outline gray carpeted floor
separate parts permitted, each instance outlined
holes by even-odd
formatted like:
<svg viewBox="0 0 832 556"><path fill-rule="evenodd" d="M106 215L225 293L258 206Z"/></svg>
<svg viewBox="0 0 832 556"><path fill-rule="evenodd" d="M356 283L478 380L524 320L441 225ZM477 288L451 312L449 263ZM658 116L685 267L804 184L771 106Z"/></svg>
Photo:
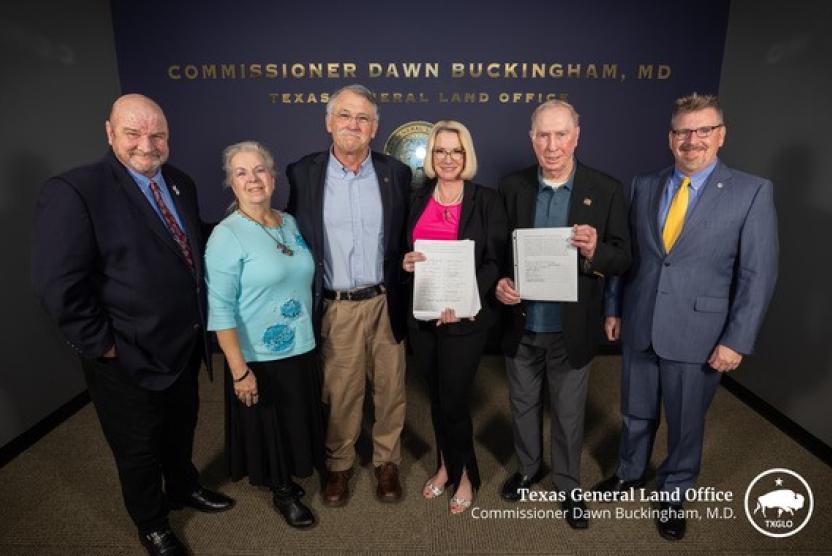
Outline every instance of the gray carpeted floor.
<svg viewBox="0 0 832 556"><path fill-rule="evenodd" d="M832 553L832 470L721 388L710 410L700 485L733 492L734 501L727 504L692 503L686 507L699 509L703 519L689 522L687 538L674 544L660 538L651 519L594 518L586 531L573 531L562 520L547 518L476 518L471 515L449 516L446 497L427 502L418 495L436 460L424 386L413 372L408 378L408 418L403 438L405 499L398 505L383 505L373 498L372 468L363 465L351 483L354 494L346 508L324 509L319 500L320 485L315 477L301 481L320 523L310 531L290 530L271 507L270 493L242 482L230 484L224 475L221 381L202 381L200 421L194 456L205 483L237 498L237 508L222 514L208 515L186 510L171 514L173 526L197 554L266 554L303 552L424 553L544 553L548 554L707 553ZM132 525L122 505L115 469L91 406L86 407L0 471L0 554L143 554ZM503 503L497 493L502 483L514 470L506 383L502 358L485 357L477 378L474 407L475 434L483 484L474 506L478 515L490 509L556 510L560 505L547 502ZM744 492L757 473L781 466L800 473L814 490L814 513L806 528L790 538L776 539L764 536L751 527L743 508ZM597 358L591 373L583 464L583 484L588 487L610 473L615 463L618 432L618 357ZM632 502L615 505L589 504L591 509L649 508L649 503ZM732 508L734 519L707 518L707 507ZM655 448L654 469L665 452L664 432L661 428ZM367 457L370 444L362 437L361 452ZM549 479L538 486L547 490L553 488Z"/></svg>

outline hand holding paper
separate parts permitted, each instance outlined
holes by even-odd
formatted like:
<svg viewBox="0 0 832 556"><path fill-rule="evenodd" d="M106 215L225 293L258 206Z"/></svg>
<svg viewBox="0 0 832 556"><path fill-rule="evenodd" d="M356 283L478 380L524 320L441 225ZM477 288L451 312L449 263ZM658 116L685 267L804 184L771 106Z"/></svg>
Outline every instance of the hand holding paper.
<svg viewBox="0 0 832 556"><path fill-rule="evenodd" d="M578 251L573 242L573 228L568 227L548 228L516 229L513 233L515 279L516 289L523 300L577 302ZM581 242L589 241L585 237Z"/></svg>
<svg viewBox="0 0 832 556"><path fill-rule="evenodd" d="M413 263L415 268L413 302L413 313L415 318L421 320L438 320L446 309L453 309L455 319L474 317L481 308L478 288L475 275L474 242L470 240L449 241L427 240L416 240L413 251L422 253L426 259Z"/></svg>

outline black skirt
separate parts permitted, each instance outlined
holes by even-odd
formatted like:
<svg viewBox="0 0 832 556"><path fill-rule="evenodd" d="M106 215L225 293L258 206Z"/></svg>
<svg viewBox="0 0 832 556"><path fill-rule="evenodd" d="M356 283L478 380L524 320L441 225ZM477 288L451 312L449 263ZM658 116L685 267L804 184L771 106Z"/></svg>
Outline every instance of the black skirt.
<svg viewBox="0 0 832 556"><path fill-rule="evenodd" d="M309 477L315 468L324 469L325 454L320 381L317 357L313 351L308 353L284 359L266 362L252 362L247 364L257 379L259 400L256 405L247 408L234 394L232 378L226 363L225 386L226 463L232 480L237 481L248 475L250 484L272 487L288 482L293 477Z"/></svg>

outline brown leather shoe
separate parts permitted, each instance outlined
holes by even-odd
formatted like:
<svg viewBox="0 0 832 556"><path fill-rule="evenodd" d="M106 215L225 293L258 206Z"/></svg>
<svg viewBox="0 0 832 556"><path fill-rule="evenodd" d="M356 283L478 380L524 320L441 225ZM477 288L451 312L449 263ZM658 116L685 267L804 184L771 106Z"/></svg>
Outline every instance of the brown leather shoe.
<svg viewBox="0 0 832 556"><path fill-rule="evenodd" d="M398 502L402 496L402 488L399 481L398 470L398 466L390 461L375 468L375 473L378 480L376 495L379 500L383 502Z"/></svg>
<svg viewBox="0 0 832 556"><path fill-rule="evenodd" d="M349 486L348 482L352 475L352 468L344 471L331 471L328 473L327 482L322 494L323 502L325 506L332 507L340 507L347 503L349 496Z"/></svg>

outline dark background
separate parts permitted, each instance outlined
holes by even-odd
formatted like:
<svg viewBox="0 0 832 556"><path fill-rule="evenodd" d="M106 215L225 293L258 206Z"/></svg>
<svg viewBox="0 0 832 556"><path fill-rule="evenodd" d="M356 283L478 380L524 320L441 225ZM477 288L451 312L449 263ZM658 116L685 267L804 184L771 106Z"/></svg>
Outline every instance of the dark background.
<svg viewBox="0 0 832 556"><path fill-rule="evenodd" d="M691 91L717 92L728 16L727 0L697 2L695 10L685 3L649 0L634 3L605 0L583 2L519 0L506 4L447 2L414 4L413 14L390 2L366 1L347 11L346 5L331 2L277 3L263 0L247 2L233 9L225 2L202 2L198 11L184 3L157 1L113 3L113 20L120 78L123 92L142 92L160 102L170 119L172 160L196 177L205 218L219 219L230 198L221 193L220 153L226 145L249 138L261 141L273 151L281 175L287 164L310 152L324 150L330 144L324 128L325 105L269 104L269 92L330 92L356 80L376 91L424 92L432 101L427 104L382 104L379 130L373 145L379 151L394 128L411 120L456 119L466 124L472 132L481 168L476 181L494 187L500 176L535 162L528 138L529 116L537 104L500 104L497 94L504 91L565 93L583 116L578 156L585 162L624 180L671 163L666 140L671 101ZM260 79L172 80L167 76L170 64L356 62L357 79ZM536 79L451 77L451 62L540 62L588 65L617 64L624 81L571 77ZM439 79L371 78L366 74L368 62L438 62L440 67ZM489 92L490 102L482 104L439 104L436 99L441 90L448 98L454 92ZM639 64L667 64L673 69L669 79L637 80ZM285 188L278 190L278 207L286 202ZM694 39L682 29L696 29Z"/></svg>
<svg viewBox="0 0 832 556"><path fill-rule="evenodd" d="M168 81L165 70L170 63L245 63L329 61L438 61L445 72L447 61L543 61L567 63L616 63L629 77L623 82L584 79L530 80L360 80L378 90L505 90L566 92L583 115L579 157L625 180L671 163L666 138L671 100L692 90L720 92L729 131L722 158L729 165L773 179L781 234L780 281L755 353L732 377L828 446L832 444L829 402L832 397L832 346L829 229L832 218L832 108L829 104L832 6L820 0L788 4L772 0L733 0L726 24L727 2L510 2L500 11L474 5L469 12L458 3L359 5L348 11L340 4L157 2L133 5L96 0L79 3L33 0L0 5L0 247L4 259L1 276L0 448L10 444L85 388L77 362L32 296L29 278L31 225L35 197L45 178L99 157L107 150L103 124L112 102L120 92L143 91L160 100L172 124L172 161L197 177L206 218L219 217L227 199L221 191L220 149L246 137L259 139L275 150L280 167L309 151L327 148L322 105L269 105L266 92L334 89L347 81ZM471 126L483 165L480 181L490 186L500 173L534 162L526 133L532 105L503 105L493 102L487 105L384 105L376 149L399 123L416 119L457 118ZM666 63L674 68L671 80L637 81L631 68L636 63Z"/></svg>

